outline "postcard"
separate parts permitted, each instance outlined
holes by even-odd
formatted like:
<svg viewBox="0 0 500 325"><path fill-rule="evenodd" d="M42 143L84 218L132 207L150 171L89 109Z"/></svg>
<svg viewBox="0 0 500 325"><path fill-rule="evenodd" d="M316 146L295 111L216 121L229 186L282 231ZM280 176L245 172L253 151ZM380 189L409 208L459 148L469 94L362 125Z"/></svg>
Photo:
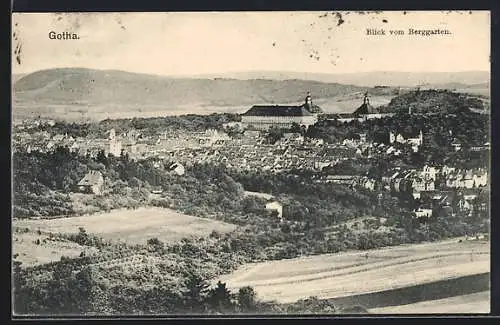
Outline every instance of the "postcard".
<svg viewBox="0 0 500 325"><path fill-rule="evenodd" d="M490 306L490 11L242 11L238 12L12 13L12 295L14 316L111 316L164 315L324 315L489 314Z"/></svg>

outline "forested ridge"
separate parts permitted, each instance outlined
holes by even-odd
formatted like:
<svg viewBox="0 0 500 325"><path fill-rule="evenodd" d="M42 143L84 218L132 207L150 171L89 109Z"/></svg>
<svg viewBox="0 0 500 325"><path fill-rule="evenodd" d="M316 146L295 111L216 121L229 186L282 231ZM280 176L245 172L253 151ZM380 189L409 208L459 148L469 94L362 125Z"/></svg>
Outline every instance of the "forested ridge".
<svg viewBox="0 0 500 325"><path fill-rule="evenodd" d="M410 108L412 113L423 114L429 113L442 114L451 114L470 111L470 109L483 110L484 108L483 101L477 97L461 93L458 93L447 90L439 90L432 89L428 90L421 90L411 91L400 95L392 99L390 103L380 108L381 112L394 113L408 112Z"/></svg>

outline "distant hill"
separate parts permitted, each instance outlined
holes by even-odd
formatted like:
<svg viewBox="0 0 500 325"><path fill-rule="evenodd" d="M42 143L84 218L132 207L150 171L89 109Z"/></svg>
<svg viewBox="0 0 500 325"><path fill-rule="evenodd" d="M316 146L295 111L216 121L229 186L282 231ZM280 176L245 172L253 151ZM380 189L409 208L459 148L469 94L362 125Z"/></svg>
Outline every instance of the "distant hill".
<svg viewBox="0 0 500 325"><path fill-rule="evenodd" d="M27 74L12 74L12 84L14 84L20 79Z"/></svg>
<svg viewBox="0 0 500 325"><path fill-rule="evenodd" d="M399 112L408 112L410 107L412 112L413 113L457 113L457 112L470 110L477 111L485 111L485 102L477 97L461 93L458 93L446 90L430 90L410 91L394 98L386 105L378 109L384 112L390 112L394 113Z"/></svg>
<svg viewBox="0 0 500 325"><path fill-rule="evenodd" d="M445 89L450 89L448 90L455 89L478 89L489 88L489 83L471 84L467 84L456 82L449 82L451 83L433 84L425 84L421 85L421 88Z"/></svg>
<svg viewBox="0 0 500 325"><path fill-rule="evenodd" d="M357 86L306 80L267 80L263 79L241 80L222 78L211 79L177 78L110 70L98 70L79 68L64 68L39 71L20 77L14 85L14 117L27 117L31 115L54 116L76 113L86 116L102 116L103 118L133 116L154 112L166 114L204 113L213 111L228 112L237 108L242 112L255 104L299 103L303 101L307 91L312 92L313 99L329 98L367 91L374 95L391 93L391 88L372 89Z"/></svg>
<svg viewBox="0 0 500 325"><path fill-rule="evenodd" d="M253 79L260 78L278 80L294 79L311 80L329 83L351 84L366 87L382 86L401 87L414 87L424 85L437 85L452 84L473 85L489 83L490 79L490 73L486 71L443 72L404 72L384 71L338 74L316 73L289 72L283 71L251 71L249 72L240 72L228 73L220 75L203 75L197 76L206 78L223 77L241 79ZM461 87L452 87L455 88L463 88Z"/></svg>
<svg viewBox="0 0 500 325"><path fill-rule="evenodd" d="M442 73L371 72L339 75L291 73L287 72L259 72L226 74L219 76L206 76L177 78L112 70L97 70L81 68L60 68L39 71L24 75L13 75L14 86L13 119L39 116L43 117L71 119L93 119L147 117L186 114L207 114L216 112L241 113L257 104L295 104L303 102L307 91L311 92L314 100L326 112L354 111L359 105L364 92L368 91L373 99L386 103L398 93L396 88L402 88L400 93L414 90L410 84L428 85L421 87L450 88L460 91L487 94L489 90L489 74L484 72Z"/></svg>
<svg viewBox="0 0 500 325"><path fill-rule="evenodd" d="M490 97L490 86L489 81L488 83L472 84L469 85L461 83L451 83L426 85L422 85L421 89L445 89L452 90L457 92L470 94L475 95L482 98L489 99Z"/></svg>

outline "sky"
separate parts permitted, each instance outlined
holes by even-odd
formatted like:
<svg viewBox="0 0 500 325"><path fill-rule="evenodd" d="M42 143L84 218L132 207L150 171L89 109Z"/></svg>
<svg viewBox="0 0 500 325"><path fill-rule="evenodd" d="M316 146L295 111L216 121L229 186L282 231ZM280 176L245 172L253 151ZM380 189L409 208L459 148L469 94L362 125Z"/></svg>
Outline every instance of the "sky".
<svg viewBox="0 0 500 325"><path fill-rule="evenodd" d="M490 15L488 11L436 12L370 12L339 12L341 16L331 12L223 12L163 13L14 13L12 17L13 32L12 51L12 72L16 74L58 67L80 67L100 69L111 69L171 76L211 74L246 71L286 71L316 73L348 73L377 71L452 72L477 70L490 71ZM415 36L405 35L389 35L389 30L402 29L407 33L409 28L420 29L448 29L452 35ZM50 32L73 32L79 35L79 40L51 40L48 36ZM386 35L372 36L366 35L366 28L385 29ZM15 48L21 46L20 64L16 61Z"/></svg>

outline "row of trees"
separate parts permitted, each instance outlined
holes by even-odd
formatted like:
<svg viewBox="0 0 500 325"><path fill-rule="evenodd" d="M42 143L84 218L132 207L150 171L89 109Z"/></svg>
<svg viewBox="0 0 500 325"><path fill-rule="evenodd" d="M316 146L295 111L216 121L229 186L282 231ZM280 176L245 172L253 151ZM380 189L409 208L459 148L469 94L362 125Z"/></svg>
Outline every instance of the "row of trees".
<svg viewBox="0 0 500 325"><path fill-rule="evenodd" d="M109 130L113 128L119 133L127 132L130 130L137 130L143 135L156 135L159 130L198 131L203 131L209 129L222 129L224 124L230 122L236 122L241 120L238 114L222 113L214 113L207 115L188 114L186 115L149 118L117 119L107 119L99 122L79 123L73 123L61 121L56 121L54 125L41 124L30 129L30 132L41 132L45 131L54 134L65 134L73 137L106 138Z"/></svg>

